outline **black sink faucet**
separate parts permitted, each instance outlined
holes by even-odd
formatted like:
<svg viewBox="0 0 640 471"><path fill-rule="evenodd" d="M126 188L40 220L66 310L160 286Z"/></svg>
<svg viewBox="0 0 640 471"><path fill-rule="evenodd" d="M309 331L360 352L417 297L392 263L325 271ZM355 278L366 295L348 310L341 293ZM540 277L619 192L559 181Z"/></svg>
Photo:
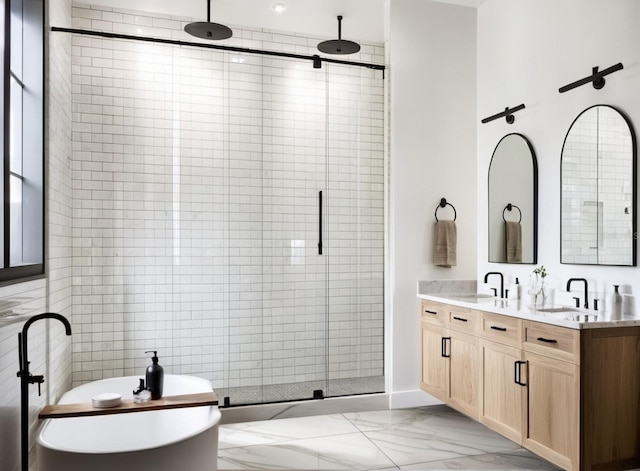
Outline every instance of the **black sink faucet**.
<svg viewBox="0 0 640 471"><path fill-rule="evenodd" d="M484 283L488 283L488 277L491 275L498 275L500 278L500 298L504 298L504 278L502 273L500 272L489 272L485 274L484 279Z"/></svg>
<svg viewBox="0 0 640 471"><path fill-rule="evenodd" d="M588 283L586 279L582 278L571 278L567 281L566 290L568 292L570 292L570 288L573 281L579 281L584 283L584 308L588 310Z"/></svg>

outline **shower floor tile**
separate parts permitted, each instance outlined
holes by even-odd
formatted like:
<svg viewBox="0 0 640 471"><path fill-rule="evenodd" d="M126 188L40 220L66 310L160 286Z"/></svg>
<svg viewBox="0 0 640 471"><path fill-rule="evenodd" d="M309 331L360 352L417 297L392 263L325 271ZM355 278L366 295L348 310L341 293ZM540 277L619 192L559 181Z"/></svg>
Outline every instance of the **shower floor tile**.
<svg viewBox="0 0 640 471"><path fill-rule="evenodd" d="M250 422L220 426L218 470L254 470L269 469L292 470L357 470L484 469L514 470L521 469L557 470L558 468L474 421L445 406L434 406L421 408L377 411Z"/></svg>

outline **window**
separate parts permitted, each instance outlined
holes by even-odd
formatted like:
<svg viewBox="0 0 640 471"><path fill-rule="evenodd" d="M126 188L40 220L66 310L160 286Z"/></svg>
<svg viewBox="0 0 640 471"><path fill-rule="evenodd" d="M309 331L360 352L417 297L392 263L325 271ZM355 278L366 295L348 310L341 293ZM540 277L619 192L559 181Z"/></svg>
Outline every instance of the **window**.
<svg viewBox="0 0 640 471"><path fill-rule="evenodd" d="M4 154L3 177L1 185L4 203L1 208L3 229L0 234L2 245L0 272L0 282L44 274L44 108L43 104L44 64L44 0L4 0L2 6L4 37L4 72L2 78L3 93L2 120L3 125L2 146Z"/></svg>

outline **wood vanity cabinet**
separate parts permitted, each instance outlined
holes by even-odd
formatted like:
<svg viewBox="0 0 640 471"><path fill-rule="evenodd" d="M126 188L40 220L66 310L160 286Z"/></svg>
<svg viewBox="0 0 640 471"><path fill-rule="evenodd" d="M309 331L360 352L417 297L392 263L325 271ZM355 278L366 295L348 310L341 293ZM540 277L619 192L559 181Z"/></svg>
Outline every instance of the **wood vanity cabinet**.
<svg viewBox="0 0 640 471"><path fill-rule="evenodd" d="M536 322L523 321L524 332L523 347L527 371L527 382L528 400L526 404L526 415L528 419L523 434L522 445L565 469L578 469L579 462L580 406L580 331Z"/></svg>
<svg viewBox="0 0 640 471"><path fill-rule="evenodd" d="M480 352L480 340L477 334L480 321L476 311L450 307L449 312L449 335L450 339L449 360L449 380L448 403L456 409L477 420L479 418L482 374L482 366Z"/></svg>
<svg viewBox="0 0 640 471"><path fill-rule="evenodd" d="M542 457L567 470L630 469L640 467L640 327L611 327L591 329L573 329L424 300L421 305L422 339L422 389Z"/></svg>
<svg viewBox="0 0 640 471"><path fill-rule="evenodd" d="M482 313L482 353L483 375L483 394L480 421L489 427L516 442L521 443L525 414L526 388L523 375L527 371L523 369L523 357L521 349L522 323L520 319L486 313Z"/></svg>
<svg viewBox="0 0 640 471"><path fill-rule="evenodd" d="M445 326L446 307L442 304L423 301L421 305L421 347L422 351L421 362L421 389L425 390L438 399L447 402L447 389L449 370L449 365L444 352L447 336Z"/></svg>
<svg viewBox="0 0 640 471"><path fill-rule="evenodd" d="M479 339L475 332L477 325L473 318L477 314L467 310L423 302L421 327L422 335L422 365L421 388L435 397L447 403L456 409L477 420L479 412L479 391L482 372L479 351Z"/></svg>

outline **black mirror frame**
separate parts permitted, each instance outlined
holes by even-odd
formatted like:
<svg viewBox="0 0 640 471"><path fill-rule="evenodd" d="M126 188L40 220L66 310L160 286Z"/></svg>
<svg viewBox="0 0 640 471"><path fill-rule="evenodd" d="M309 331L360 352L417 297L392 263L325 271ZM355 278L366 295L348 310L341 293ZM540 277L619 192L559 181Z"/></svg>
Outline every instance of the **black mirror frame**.
<svg viewBox="0 0 640 471"><path fill-rule="evenodd" d="M488 220L487 229L487 233L488 237L487 242L487 257L488 263L503 263L511 265L528 265L537 264L538 254L538 167L536 154L530 141L522 133L510 133L503 136L496 145L493 151L487 175L487 216L490 212L490 181L491 167L494 161L495 153L503 140L510 136L518 136L523 139L526 143L530 152L532 160L533 182L533 261L529 262L510 263L504 262L496 262L490 260L491 245L490 232L490 225Z"/></svg>
<svg viewBox="0 0 640 471"><path fill-rule="evenodd" d="M595 104L581 111L572 122L567 131L562 146L560 164L560 232L560 263L567 265L606 266L619 266L624 267L633 266L637 266L637 215L638 211L637 204L637 187L638 183L637 152L637 143L633 125L631 121L627 115L619 109L613 106L604 104ZM633 179L632 186L632 200L633 204L632 219L632 260L630 265L602 264L598 263L594 264L590 264L569 262L564 262L562 252L562 209L563 193L562 188L563 176L562 174L563 170L562 161L567 138L576 121L586 112L595 107L607 107L612 109L622 116L626 123L629 129L632 142L632 175Z"/></svg>

